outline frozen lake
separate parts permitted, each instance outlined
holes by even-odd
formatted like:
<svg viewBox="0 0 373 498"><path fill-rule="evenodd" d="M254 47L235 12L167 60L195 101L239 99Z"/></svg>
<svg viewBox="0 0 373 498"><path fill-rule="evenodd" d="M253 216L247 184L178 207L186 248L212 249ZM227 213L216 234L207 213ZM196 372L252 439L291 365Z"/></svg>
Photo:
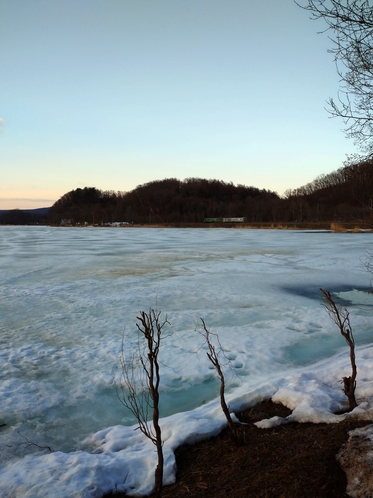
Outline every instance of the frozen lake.
<svg viewBox="0 0 373 498"><path fill-rule="evenodd" d="M337 364L347 347L321 305L319 287L328 289L349 304L356 343L360 348L372 342L370 281L373 276L366 271L363 261L372 246L373 234L227 229L207 229L0 227L0 425L0 460L6 481L4 493L14 496L21 483L23 468L46 473L46 462L62 453L47 454L34 445L26 448L24 436L39 446L47 446L65 453L79 450L77 460L83 463L100 444L102 452L115 450L105 448L107 432L91 435L111 426L131 426L136 422L117 399L114 383L123 337L126 350L133 350L137 345L136 317L141 310L157 309L169 318L173 335L164 340L160 355L162 366L161 417L182 413L184 423L216 404L219 386L202 347L203 339L196 329L202 317L211 331L218 334L230 363L227 373L229 399L234 406L245 406L265 395L271 396L279 387L278 379L304 371L317 362L333 359ZM98 496L112 486L96 478L94 489L88 492L86 481L77 473L74 489L84 488L78 496ZM23 492L22 496L46 496L41 485Z"/></svg>

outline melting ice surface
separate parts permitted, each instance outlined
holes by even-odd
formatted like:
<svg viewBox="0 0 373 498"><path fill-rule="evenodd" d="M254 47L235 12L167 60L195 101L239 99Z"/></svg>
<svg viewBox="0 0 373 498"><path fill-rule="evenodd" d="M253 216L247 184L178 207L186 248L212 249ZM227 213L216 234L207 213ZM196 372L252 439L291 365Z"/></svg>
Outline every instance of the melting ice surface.
<svg viewBox="0 0 373 498"><path fill-rule="evenodd" d="M201 316L211 331L217 334L230 362L226 369L228 385L227 396L232 411L245 408L268 396L293 408L292 419L301 421L332 422L341 418L333 413L343 408L346 402L339 383L341 377L349 373L347 347L321 305L319 288L328 289L349 308L357 346L359 411L372 417L373 377L370 277L361 261L372 247L373 234L363 234L221 229L185 229L0 227L0 425L0 495L9 497L66 496L97 497L110 490L123 490L131 494L148 494L152 490L156 460L154 448L138 431L132 416L118 401L114 384L123 337L126 352L133 350L137 343L136 315L155 307L170 320L172 334L163 341L160 357L162 364L162 426L166 461L165 483L173 482L175 474L174 449L184 442L192 442L220 431L225 424L217 399L219 386L205 353L198 327Z"/></svg>

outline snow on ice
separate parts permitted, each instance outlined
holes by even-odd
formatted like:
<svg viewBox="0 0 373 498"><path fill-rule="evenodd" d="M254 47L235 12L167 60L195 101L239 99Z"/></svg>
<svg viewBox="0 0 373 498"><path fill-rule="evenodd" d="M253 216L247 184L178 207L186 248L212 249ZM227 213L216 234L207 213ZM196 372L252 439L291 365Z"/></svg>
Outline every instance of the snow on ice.
<svg viewBox="0 0 373 498"><path fill-rule="evenodd" d="M370 277L362 263L372 245L372 234L218 229L115 229L28 227L1 227L0 252L0 423L7 424L0 428L0 495L10 497L66 496L97 497L110 490L122 490L135 496L152 492L156 459L155 447L136 428L135 420L118 401L114 384L123 337L125 348L132 350L137 344L136 315L153 307L167 314L173 334L164 340L160 355L162 363L161 408L165 458L165 485L175 480L174 450L184 442L193 442L218 433L226 425L218 400L218 382L206 356L198 326L201 316L211 331L217 334L230 362L226 371L228 384L227 397L231 411L244 409L267 397L294 410L287 419L276 418L260 422L262 428L294 420L299 422L330 423L354 416L370 420L373 416L373 348L372 344ZM357 398L360 405L350 414L335 415L348 405L340 384L341 377L349 374L349 360L347 347L321 305L319 287L327 289L349 307L357 348ZM25 438L37 444L26 447Z"/></svg>

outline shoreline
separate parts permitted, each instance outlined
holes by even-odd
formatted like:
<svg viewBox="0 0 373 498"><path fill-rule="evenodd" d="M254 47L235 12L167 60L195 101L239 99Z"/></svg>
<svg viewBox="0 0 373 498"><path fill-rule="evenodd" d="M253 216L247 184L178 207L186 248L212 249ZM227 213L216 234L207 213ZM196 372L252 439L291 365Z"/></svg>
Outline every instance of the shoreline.
<svg viewBox="0 0 373 498"><path fill-rule="evenodd" d="M294 222L284 223L276 223L270 222L266 223L260 222L253 222L251 223L163 223L143 224L131 223L127 224L111 225L79 224L51 225L46 226L66 228L174 228L178 229L199 228L205 228L213 229L217 228L263 230L289 230L293 231L300 230L306 230L345 233L345 232L364 233L372 233L373 227L365 223L351 222L310 222L298 223Z"/></svg>

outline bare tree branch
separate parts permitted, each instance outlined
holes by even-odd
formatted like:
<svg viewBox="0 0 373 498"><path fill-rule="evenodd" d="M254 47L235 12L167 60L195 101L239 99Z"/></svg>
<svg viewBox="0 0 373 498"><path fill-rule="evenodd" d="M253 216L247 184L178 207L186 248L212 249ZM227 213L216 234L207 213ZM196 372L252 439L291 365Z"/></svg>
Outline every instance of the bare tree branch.
<svg viewBox="0 0 373 498"><path fill-rule="evenodd" d="M220 343L218 335L214 334L210 331L208 329L203 318L200 318L202 324L202 328L201 335L204 337L208 350L206 354L216 371L220 380L220 401L222 410L227 420L230 429L234 437L237 438L237 432L236 427L231 417L225 398L225 377L221 367L221 363L219 357L223 350ZM213 343L214 339L217 345L216 347Z"/></svg>
<svg viewBox="0 0 373 498"><path fill-rule="evenodd" d="M344 387L343 386L343 391L348 398L349 402L350 410L353 410L357 405L355 395L357 371L355 356L355 343L349 318L349 312L347 308L336 305L329 291L320 289L324 299L324 303L323 304L330 318L338 327L342 336L345 338L350 350L351 376L342 378Z"/></svg>
<svg viewBox="0 0 373 498"><path fill-rule="evenodd" d="M311 20L324 20L327 27L323 32L327 31L331 32L330 39L333 45L328 51L333 54L337 72L340 79L340 89L337 100L330 97L328 103L328 111L332 117L341 117L347 126L345 130L347 136L353 138L365 155L371 156L373 152L373 17L373 7L368 0L307 0L303 2L294 0L297 5L311 13Z"/></svg>
<svg viewBox="0 0 373 498"><path fill-rule="evenodd" d="M30 440L26 437L27 436L22 435L18 430L17 433L23 440L22 442L18 443L14 450L17 450L20 446L24 445L25 447L26 448L31 447L35 447L39 449L45 449L51 452L52 452L56 451L54 450L49 446L43 446L39 445L34 442Z"/></svg>
<svg viewBox="0 0 373 498"><path fill-rule="evenodd" d="M369 273L373 274L373 253L368 251L367 250L365 257L363 261L363 263L366 269Z"/></svg>
<svg viewBox="0 0 373 498"><path fill-rule="evenodd" d="M158 357L161 344L163 328L169 324L167 317L161 322L160 317L161 313L150 309L148 313L141 311L136 325L139 332L139 345L137 353L126 355L124 339L122 341L122 347L120 359L121 373L120 382L116 384L118 398L124 406L130 410L137 420L141 431L156 446L158 462L155 472L155 484L154 493L156 497L160 497L163 481L163 470L164 464L162 435L159 420L160 416L159 407L159 400L160 372ZM151 411L152 424L148 423Z"/></svg>

